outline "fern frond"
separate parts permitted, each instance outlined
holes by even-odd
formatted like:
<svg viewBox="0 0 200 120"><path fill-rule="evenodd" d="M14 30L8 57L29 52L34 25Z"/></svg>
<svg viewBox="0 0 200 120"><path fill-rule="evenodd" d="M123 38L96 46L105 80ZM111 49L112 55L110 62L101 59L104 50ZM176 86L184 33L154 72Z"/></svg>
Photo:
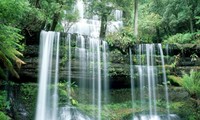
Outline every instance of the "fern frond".
<svg viewBox="0 0 200 120"><path fill-rule="evenodd" d="M190 73L191 74L184 74L182 80L183 81L182 84L183 82L182 86L192 95L200 95L200 72L191 70Z"/></svg>
<svg viewBox="0 0 200 120"><path fill-rule="evenodd" d="M0 61L2 61L4 65L11 73L13 75L18 78L19 78L19 76L17 72L15 70L13 66L11 61L0 51Z"/></svg>
<svg viewBox="0 0 200 120"><path fill-rule="evenodd" d="M5 79L6 79L6 77L3 69L0 67L0 78Z"/></svg>

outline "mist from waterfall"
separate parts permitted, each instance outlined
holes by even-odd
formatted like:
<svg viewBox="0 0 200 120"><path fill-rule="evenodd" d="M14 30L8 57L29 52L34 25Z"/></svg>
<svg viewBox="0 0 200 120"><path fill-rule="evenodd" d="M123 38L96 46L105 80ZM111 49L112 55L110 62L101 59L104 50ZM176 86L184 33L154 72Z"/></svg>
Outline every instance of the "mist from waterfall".
<svg viewBox="0 0 200 120"><path fill-rule="evenodd" d="M74 8L74 9L78 11L79 14L79 18L77 22L73 23L71 27L66 29L65 30L65 32L71 33L71 34L75 33L83 35L85 35L93 37L95 36L96 37L99 35L100 31L101 22L100 19L101 16L95 15L90 16L92 17L87 16L85 17L86 8L84 7L87 7L83 1L84 0L77 0L77 2ZM119 30L122 26L123 28L122 13L124 13L120 10L113 10L112 12L113 20L107 21L107 28L106 32L109 33L115 32ZM68 22L69 21L63 21L62 24L65 28L65 26Z"/></svg>

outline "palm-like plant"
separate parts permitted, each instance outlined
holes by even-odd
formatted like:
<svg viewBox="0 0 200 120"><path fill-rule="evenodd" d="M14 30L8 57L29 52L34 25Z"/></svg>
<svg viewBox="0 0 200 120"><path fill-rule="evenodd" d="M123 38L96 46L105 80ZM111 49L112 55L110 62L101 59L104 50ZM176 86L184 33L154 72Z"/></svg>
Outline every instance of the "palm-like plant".
<svg viewBox="0 0 200 120"><path fill-rule="evenodd" d="M19 57L23 55L18 51L20 51L22 47L21 43L20 43L23 38L19 33L20 31L20 22L23 18L24 20L24 15L27 10L29 10L28 7L29 5L28 0L4 0L0 0L0 77L5 79L5 71L8 71L13 75L18 78L19 78L19 76L15 70L13 64L14 62L18 64L17 65L19 68L21 64L25 64L24 63Z"/></svg>
<svg viewBox="0 0 200 120"><path fill-rule="evenodd" d="M19 67L22 65L20 64L26 64L18 57L23 55L18 51L21 49L22 49L22 44L21 46L20 41L23 37L18 33L19 31L19 29L16 29L16 28L4 25L0 25L0 63L2 63L2 65L0 67L0 77L6 78L5 77L5 69L6 69L13 75L18 78L19 78L19 76L14 68L13 64L14 62L18 65L16 66Z"/></svg>

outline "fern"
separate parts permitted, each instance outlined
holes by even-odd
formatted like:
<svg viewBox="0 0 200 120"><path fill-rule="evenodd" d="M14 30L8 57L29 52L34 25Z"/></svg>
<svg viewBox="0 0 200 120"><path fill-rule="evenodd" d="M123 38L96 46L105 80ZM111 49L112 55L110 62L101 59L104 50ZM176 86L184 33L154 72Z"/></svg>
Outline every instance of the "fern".
<svg viewBox="0 0 200 120"><path fill-rule="evenodd" d="M182 80L183 80L182 82L182 86L188 91L190 95L196 97L200 97L200 72L195 71L191 70L190 73L191 74L184 74Z"/></svg>
<svg viewBox="0 0 200 120"><path fill-rule="evenodd" d="M22 50L22 45L20 44L20 40L24 39L23 38L19 33L20 30L16 28L9 26L4 25L0 25L0 62L4 63L0 71L1 73L1 77L4 78L5 78L5 72L3 72L3 68L5 68L13 75L18 78L19 78L19 76L14 68L13 63L20 64L26 64L18 57L22 56L22 53L19 52L19 50ZM19 66L18 64L17 66Z"/></svg>

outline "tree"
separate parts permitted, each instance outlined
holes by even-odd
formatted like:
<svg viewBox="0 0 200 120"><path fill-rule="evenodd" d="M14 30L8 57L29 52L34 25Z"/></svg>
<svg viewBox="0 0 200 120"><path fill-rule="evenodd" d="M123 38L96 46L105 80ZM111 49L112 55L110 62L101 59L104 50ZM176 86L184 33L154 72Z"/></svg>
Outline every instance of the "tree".
<svg viewBox="0 0 200 120"><path fill-rule="evenodd" d="M200 1L196 0L181 0L183 1L177 0L151 0L149 1L140 1L141 5L139 7L139 36L142 36L143 39L149 39L148 41L158 42L162 42L162 39L171 36L169 35L174 35L177 33L183 33L192 32L190 33L196 32L199 28L198 24L194 24L197 23L198 19L197 19L200 13L200 9L198 9L200 6Z"/></svg>
<svg viewBox="0 0 200 120"><path fill-rule="evenodd" d="M0 67L0 74L3 79L5 79L6 69L13 75L18 78L19 78L19 76L15 70L13 64L15 62L19 68L22 65L20 64L25 64L19 57L19 56L23 56L22 55L19 51L23 49L23 46L20 41L24 38L20 34L20 29L16 27L20 24L20 21L24 18L24 14L28 8L29 4L28 5L28 1L24 0L20 0L16 1L17 0L12 0L6 1L8 0L3 0L1 1L0 2L0 19L1 17L0 24L0 63L2 63L2 65Z"/></svg>
<svg viewBox="0 0 200 120"><path fill-rule="evenodd" d="M138 23L139 28L138 29L139 33L138 37L144 41L142 42L159 42L161 41L160 34L160 28L162 24L162 17L158 14L154 12L149 12L150 10L149 3L144 3L146 4L141 4L139 8L140 9L139 14L139 19Z"/></svg>
<svg viewBox="0 0 200 120"><path fill-rule="evenodd" d="M106 35L107 25L108 18L110 15L114 7L113 3L112 2L108 0L104 0L98 1L92 0L89 5L89 13L93 15L98 15L100 18L101 24L100 29L100 33L99 37L102 39L104 39Z"/></svg>
<svg viewBox="0 0 200 120"><path fill-rule="evenodd" d="M74 0L29 0L30 2L30 9L26 14L26 16L22 23L23 29L26 33L30 33L36 31L47 30L55 31L55 30L60 27L57 25L61 25L61 23L64 19L71 18L66 16L74 16L78 15L73 13L74 12L68 12L65 15L66 11L72 11L74 6L75 2Z"/></svg>
<svg viewBox="0 0 200 120"><path fill-rule="evenodd" d="M138 31L138 0L134 0L134 34L137 39Z"/></svg>

